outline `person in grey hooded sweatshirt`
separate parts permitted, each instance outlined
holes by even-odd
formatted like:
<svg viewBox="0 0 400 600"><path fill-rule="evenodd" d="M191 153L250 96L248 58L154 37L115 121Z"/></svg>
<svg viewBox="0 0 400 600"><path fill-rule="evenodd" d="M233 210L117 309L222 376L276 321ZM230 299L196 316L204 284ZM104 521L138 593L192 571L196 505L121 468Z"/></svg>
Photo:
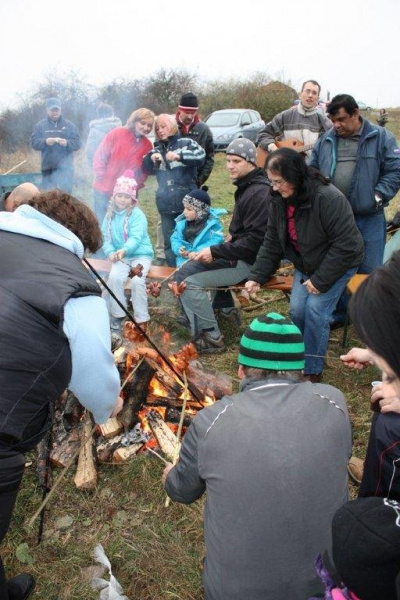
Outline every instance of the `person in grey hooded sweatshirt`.
<svg viewBox="0 0 400 600"><path fill-rule="evenodd" d="M204 520L206 555L203 574L205 600L304 600L320 589L314 568L316 554L329 552L331 545L331 524L333 515L348 499L347 464L351 451L351 428L345 400L341 392L332 386L301 381L301 372L304 366L304 346L299 329L288 319L275 312L254 320L242 336L238 358L241 386L240 393L225 397L198 413L185 434L178 462L175 466L168 464L163 473L165 489L172 500L187 504L193 502L207 492Z"/></svg>
<svg viewBox="0 0 400 600"><path fill-rule="evenodd" d="M85 154L90 167L92 168L94 155L98 147L105 136L108 132L117 127L121 127L122 123L120 118L115 116L113 107L111 105L104 103L100 103L96 109L96 118L90 121L89 126L89 131L85 147Z"/></svg>

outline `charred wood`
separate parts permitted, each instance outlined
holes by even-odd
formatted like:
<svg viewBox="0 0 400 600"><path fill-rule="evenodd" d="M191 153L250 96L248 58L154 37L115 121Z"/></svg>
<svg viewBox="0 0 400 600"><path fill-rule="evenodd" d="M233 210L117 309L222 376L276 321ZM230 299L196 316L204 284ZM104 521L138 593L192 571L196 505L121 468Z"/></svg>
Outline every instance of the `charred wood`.
<svg viewBox="0 0 400 600"><path fill-rule="evenodd" d="M138 367L131 381L128 382L125 388L125 399L124 406L118 417L119 422L122 424L126 431L131 429L138 420L138 412L146 401L150 382L157 368L156 363L150 359L145 358Z"/></svg>

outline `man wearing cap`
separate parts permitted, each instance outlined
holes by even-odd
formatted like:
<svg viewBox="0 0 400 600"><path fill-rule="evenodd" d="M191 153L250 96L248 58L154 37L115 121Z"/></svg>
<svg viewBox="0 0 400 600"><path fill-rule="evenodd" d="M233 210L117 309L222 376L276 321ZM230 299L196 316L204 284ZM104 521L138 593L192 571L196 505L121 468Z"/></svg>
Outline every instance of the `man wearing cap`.
<svg viewBox="0 0 400 600"><path fill-rule="evenodd" d="M225 348L224 343L207 290L215 291L216 287L235 285L247 278L264 238L267 227L270 189L264 170L256 166L256 147L250 140L242 138L233 141L227 148L226 155L228 173L232 183L236 186L234 207L228 235L224 242L202 249L193 260L183 266L181 276L186 281L186 288L181 297L182 306L189 320L192 335L196 338L196 347L200 353L222 352ZM233 308L225 308L227 317Z"/></svg>
<svg viewBox="0 0 400 600"><path fill-rule="evenodd" d="M46 99L46 107L47 117L36 124L31 137L31 142L32 148L41 152L42 189L47 190L47 189L58 188L68 193L72 193L73 177L74 172L73 165L73 153L81 148L81 141L78 129L72 122L62 117L61 112L61 104L59 99L54 97Z"/></svg>
<svg viewBox="0 0 400 600"><path fill-rule="evenodd" d="M332 386L301 381L301 373L304 366L304 346L299 329L288 319L275 312L254 320L241 338L238 360L238 374L241 381L239 393L226 397L199 412L186 432L176 467L168 464L163 473L164 486L172 500L187 504L192 503L207 492L204 519L206 553L203 576L206 600L304 600L320 589L314 570L314 559L318 553L329 553L331 546L331 522L335 511L348 500L347 465L351 450L351 428L345 400L341 392Z"/></svg>

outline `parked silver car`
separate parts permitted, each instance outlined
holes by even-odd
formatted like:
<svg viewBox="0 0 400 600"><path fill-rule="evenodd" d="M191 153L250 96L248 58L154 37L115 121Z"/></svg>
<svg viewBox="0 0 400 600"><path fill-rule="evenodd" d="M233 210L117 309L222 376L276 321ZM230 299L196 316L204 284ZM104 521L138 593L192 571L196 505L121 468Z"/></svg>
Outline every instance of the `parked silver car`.
<svg viewBox="0 0 400 600"><path fill-rule="evenodd" d="M232 140L243 137L255 141L259 132L265 127L265 123L257 111L249 109L226 109L213 112L204 120L210 128L213 135L214 145L215 151L221 151L225 150Z"/></svg>

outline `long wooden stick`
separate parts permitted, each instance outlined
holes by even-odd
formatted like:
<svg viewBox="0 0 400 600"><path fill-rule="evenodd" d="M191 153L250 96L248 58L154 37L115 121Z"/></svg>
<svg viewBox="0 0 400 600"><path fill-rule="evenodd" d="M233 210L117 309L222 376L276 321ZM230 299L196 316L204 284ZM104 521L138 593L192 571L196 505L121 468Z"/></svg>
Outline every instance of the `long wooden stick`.
<svg viewBox="0 0 400 600"><path fill-rule="evenodd" d="M189 396L187 379L186 370L184 370L183 373L184 384L183 397L182 409L180 419L176 436L177 438L174 454L173 461L173 466L177 463L179 455L180 446L180 442L183 425L186 407ZM168 508L171 500L168 494L165 501L165 507Z"/></svg>
<svg viewBox="0 0 400 600"><path fill-rule="evenodd" d="M24 160L23 161L13 167L3 174L3 175L7 175L21 166L28 161Z"/></svg>

